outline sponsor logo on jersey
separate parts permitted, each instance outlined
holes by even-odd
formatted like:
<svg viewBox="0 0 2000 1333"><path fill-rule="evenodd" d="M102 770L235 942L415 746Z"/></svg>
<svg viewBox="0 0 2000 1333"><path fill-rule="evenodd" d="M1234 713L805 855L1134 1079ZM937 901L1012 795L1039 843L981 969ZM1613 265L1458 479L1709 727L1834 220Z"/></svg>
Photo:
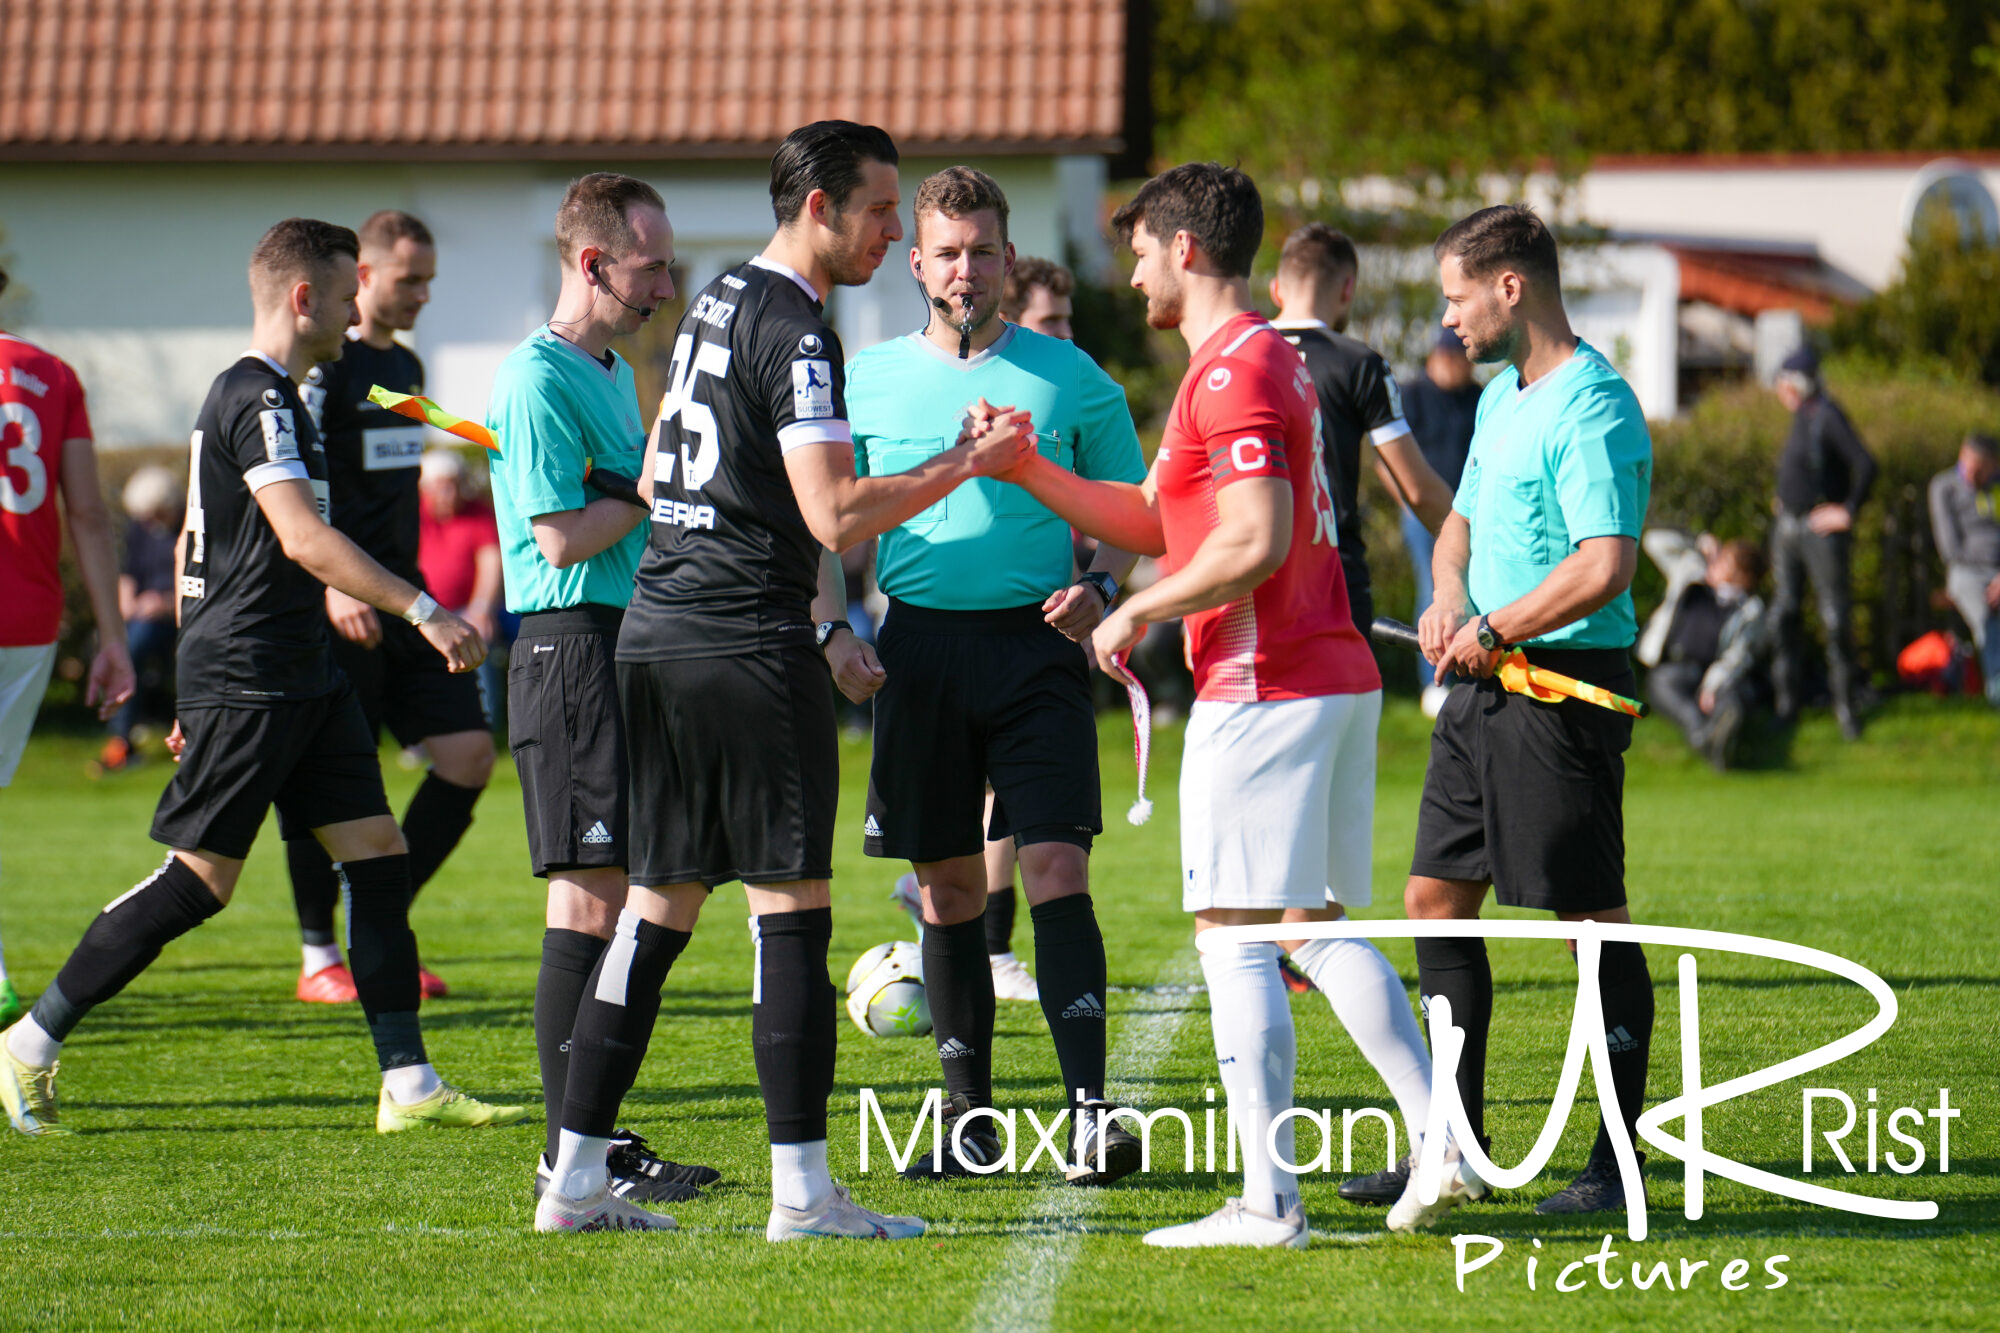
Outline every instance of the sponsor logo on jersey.
<svg viewBox="0 0 2000 1333"><path fill-rule="evenodd" d="M744 290L748 284L742 279L732 274L724 274L721 279L724 285L736 290Z"/></svg>
<svg viewBox="0 0 2000 1333"><path fill-rule="evenodd" d="M823 350L822 340L816 335L808 334L801 337L798 344L798 351L801 356L808 357L817 357L821 355Z"/></svg>
<svg viewBox="0 0 2000 1333"><path fill-rule="evenodd" d="M834 416L833 394L830 361L816 358L800 358L792 362L795 417L800 420L826 419Z"/></svg>
<svg viewBox="0 0 2000 1333"><path fill-rule="evenodd" d="M362 463L365 471L379 471L419 467L424 447L424 428L413 424L408 426L371 427L363 431Z"/></svg>
<svg viewBox="0 0 2000 1333"><path fill-rule="evenodd" d="M1392 417L1399 418L1404 417L1404 409L1399 385L1392 375L1385 374L1384 379L1386 393Z"/></svg>
<svg viewBox="0 0 2000 1333"><path fill-rule="evenodd" d="M271 410L260 410L259 417L268 462L302 461L293 412L289 407Z"/></svg>
<svg viewBox="0 0 2000 1333"><path fill-rule="evenodd" d="M267 388L262 393L262 399L266 406L273 407L281 407L284 402L283 396L274 388ZM315 367L312 375L317 376L319 368Z"/></svg>
<svg viewBox="0 0 2000 1333"><path fill-rule="evenodd" d="M319 381L320 367L315 367L307 384L300 387L300 395L316 427L324 429L324 412L327 395L327 390ZM266 390L267 399L277 397L274 391Z"/></svg>
<svg viewBox="0 0 2000 1333"><path fill-rule="evenodd" d="M613 841L612 837L603 822L599 819L580 839L581 843L591 845L607 844Z"/></svg>
<svg viewBox="0 0 2000 1333"><path fill-rule="evenodd" d="M1216 367L1208 376L1206 382L1207 388L1212 391L1218 391L1226 387L1231 381L1233 373L1226 367Z"/></svg>
<svg viewBox="0 0 2000 1333"><path fill-rule="evenodd" d="M653 522L676 527L714 530L716 515L714 507L707 505L694 505L662 498L654 501L651 514Z"/></svg>

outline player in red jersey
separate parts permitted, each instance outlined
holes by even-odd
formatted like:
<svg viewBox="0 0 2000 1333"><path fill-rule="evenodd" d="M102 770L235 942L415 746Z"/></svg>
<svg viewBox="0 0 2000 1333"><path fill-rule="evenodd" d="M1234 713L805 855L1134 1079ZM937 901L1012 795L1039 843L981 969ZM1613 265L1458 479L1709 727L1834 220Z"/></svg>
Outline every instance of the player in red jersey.
<svg viewBox="0 0 2000 1333"><path fill-rule="evenodd" d="M1252 306L1247 281L1264 226L1255 184L1238 169L1187 163L1150 180L1112 221L1137 260L1131 284L1146 293L1151 326L1180 329L1193 353L1149 477L1140 486L1088 481L1034 458L1007 476L1079 529L1119 547L1161 557L1166 576L1111 610L1091 640L1097 661L1110 674L1151 623L1181 617L1198 693L1187 730L1181 779L1183 902L1197 928L1280 922L1286 910L1368 903L1376 729L1382 694L1372 655L1351 620L1312 382L1296 351ZM1218 1062L1245 1163L1245 1193L1205 1219L1148 1233L1147 1243L1164 1247L1305 1246L1310 1236L1295 1177L1277 1162L1295 1160L1290 1121L1272 1130L1274 1118L1291 1105L1296 1046L1286 988L1275 965L1279 946L1267 942L1203 955ZM1337 1012L1385 1078L1430 1077L1429 1061L1400 981L1380 952L1364 942L1310 941L1292 951L1338 982ZM1338 961L1316 953L1334 944Z"/></svg>
<svg viewBox="0 0 2000 1333"><path fill-rule="evenodd" d="M75 372L57 357L30 342L0 330L0 789L10 784L35 719L53 663L63 605L59 558L62 524L57 505L59 496L99 631L100 647L88 674L86 698L106 720L131 695L135 682L117 596L117 569L107 511L102 498L83 391ZM0 956L0 1028L21 1016L22 1004ZM0 269L0 293L9 279Z"/></svg>

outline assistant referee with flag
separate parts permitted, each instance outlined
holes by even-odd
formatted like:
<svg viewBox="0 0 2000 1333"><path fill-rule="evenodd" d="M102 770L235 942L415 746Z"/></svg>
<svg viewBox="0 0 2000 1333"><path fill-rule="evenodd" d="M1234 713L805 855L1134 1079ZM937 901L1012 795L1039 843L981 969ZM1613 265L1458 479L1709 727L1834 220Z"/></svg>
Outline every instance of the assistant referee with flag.
<svg viewBox="0 0 2000 1333"><path fill-rule="evenodd" d="M1629 695L1636 694L1628 654L1638 628L1629 589L1649 494L1652 447L1637 396L1604 356L1572 333L1562 304L1556 238L1530 209L1505 205L1480 210L1450 227L1435 244L1447 314L1474 362L1506 364L1482 392L1467 466L1434 552L1435 599L1418 624L1423 653L1439 670L1460 674L1434 730L1405 905L1411 919L1476 918L1490 886L1501 904L1553 911L1559 919L1629 923L1624 882L1623 755L1631 740L1631 718L1572 698L1551 704L1504 691L1493 674L1502 650L1519 645L1532 663ZM1485 1055L1493 1002L1491 969L1481 938L1418 939L1422 1003L1443 996L1466 1037L1456 1082L1475 1136L1482 1140ZM1604 942L1599 975L1614 1090L1628 1136L1642 1108L1654 1007L1646 959L1636 942ZM1538 1213L1585 1213L1617 1208L1626 1196L1602 1122L1587 1168L1570 1186L1537 1206ZM1486 1192L1478 1181L1461 1181L1468 1199Z"/></svg>

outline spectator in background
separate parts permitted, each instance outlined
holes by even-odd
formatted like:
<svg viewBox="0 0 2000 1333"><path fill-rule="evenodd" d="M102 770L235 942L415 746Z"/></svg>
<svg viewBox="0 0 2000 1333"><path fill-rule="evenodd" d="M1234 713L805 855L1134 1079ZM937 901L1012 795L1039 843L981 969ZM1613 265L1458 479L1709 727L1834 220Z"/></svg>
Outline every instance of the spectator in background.
<svg viewBox="0 0 2000 1333"><path fill-rule="evenodd" d="M1804 582L1810 577L1827 642L1828 680L1834 709L1843 737L1859 738L1858 665L1852 640L1851 529L1875 479L1878 466L1839 406L1825 394L1817 352L1807 345L1784 359L1773 392L1794 417L1779 459L1772 554L1775 582L1772 610L1777 650L1772 674L1778 719L1791 722L1800 706L1806 648L1803 618Z"/></svg>
<svg viewBox="0 0 2000 1333"><path fill-rule="evenodd" d="M1005 280L1000 313L1003 319L1037 333L1065 340L1073 340L1072 319L1075 278L1069 269L1053 261L1035 257L1020 257Z"/></svg>
<svg viewBox="0 0 2000 1333"><path fill-rule="evenodd" d="M1404 383L1402 396L1405 419L1427 463L1455 493L1470 450L1481 387L1473 381L1473 366L1455 329L1441 327L1419 375ZM1416 617L1429 607L1433 594L1431 567L1435 539L1419 517L1405 505L1401 507L1401 532L1411 559L1416 586ZM1436 683L1432 665L1419 653L1416 661L1425 715L1435 717L1449 691Z"/></svg>
<svg viewBox="0 0 2000 1333"><path fill-rule="evenodd" d="M1929 501L1935 546L1946 567L1948 594L1966 622L1979 654L1988 702L2000 708L2000 518L1996 518L1996 504L2000 504L2000 443L1990 436L1974 434L1963 440L1955 467L1936 474L1929 486Z"/></svg>
<svg viewBox="0 0 2000 1333"><path fill-rule="evenodd" d="M133 762L132 736L135 725L147 716L171 718L173 707L173 668L176 631L174 545L185 516L185 500L179 479L166 467L148 465L133 471L120 496L127 517L117 589L118 602L126 625L128 650L137 677L136 689L110 721L110 735L99 757L103 769L116 772Z"/></svg>
<svg viewBox="0 0 2000 1333"><path fill-rule="evenodd" d="M463 617L493 649L503 647L512 637L506 618L497 525L491 507L476 493L461 456L448 449L430 449L421 458L419 478L420 521L418 562L427 590L442 605ZM489 718L498 721L504 700L505 653L490 653L479 671L479 682Z"/></svg>
<svg viewBox="0 0 2000 1333"><path fill-rule="evenodd" d="M1648 647L1658 652L1647 678L1648 701L1679 724L1691 746L1721 772L1736 765L1743 730L1761 696L1760 668L1769 646L1765 607L1757 592L1765 570L1765 557L1756 543L1740 539L1720 543L1706 534L1693 544L1680 532L1655 529L1644 534L1644 549L1680 588L1673 600L1657 611L1640 648L1643 661ZM1703 565L1702 575L1690 581L1675 580L1672 566L1687 563ZM1653 632L1664 618L1664 635Z"/></svg>

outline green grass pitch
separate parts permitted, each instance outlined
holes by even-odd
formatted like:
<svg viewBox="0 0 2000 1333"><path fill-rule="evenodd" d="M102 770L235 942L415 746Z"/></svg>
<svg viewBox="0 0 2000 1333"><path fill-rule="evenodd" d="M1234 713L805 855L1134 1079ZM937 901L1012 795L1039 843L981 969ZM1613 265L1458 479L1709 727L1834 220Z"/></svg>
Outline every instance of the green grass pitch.
<svg viewBox="0 0 2000 1333"><path fill-rule="evenodd" d="M1149 1252L1138 1234L1215 1208L1235 1180L1181 1170L1173 1135L1152 1174L1106 1192L1065 1191L1049 1172L928 1188L857 1170L857 1088L905 1118L938 1072L926 1041L866 1039L843 1020L830 1149L835 1171L870 1205L931 1218L932 1235L908 1244L765 1244L768 1159L748 1037L749 954L741 893L720 891L669 984L658 1032L625 1117L670 1155L722 1167L728 1181L678 1213L678 1235L554 1238L531 1235L530 1177L541 1126L383 1138L373 1133L374 1065L357 1012L295 1003L296 939L275 831L267 827L232 906L89 1019L67 1048L61 1093L77 1138L49 1144L0 1133L0 1328L720 1328L1207 1329L1994 1328L2000 960L1994 928L2000 721L1981 708L1905 699L1848 748L1822 718L1805 726L1787 770L1715 778L1680 750L1665 722L1640 723L1626 799L1632 904L1639 920L1770 936L1843 954L1889 979L1902 1011L1888 1036L1839 1065L1706 1113L1708 1145L1729 1158L1798 1177L1802 1086L1838 1087L1861 1105L1933 1107L1943 1086L1957 1107L1948 1175L1932 1159L1919 1174L1866 1173L1860 1131L1846 1141L1863 1174L1849 1178L1817 1154L1814 1182L1890 1198L1937 1200L1936 1221L1894 1223L1803 1205L1711 1177L1703 1219L1685 1221L1680 1164L1653 1157L1649 1240L1627 1243L1622 1217L1543 1222L1530 1209L1580 1165L1596 1118L1589 1076L1561 1147L1541 1181L1455 1214L1440 1235L1381 1235L1381 1213L1337 1201L1338 1166L1303 1186L1317 1238L1308 1252ZM1127 1097L1199 1111L1215 1078L1204 997L1171 987L1195 975L1189 925L1178 909L1174 732L1157 738L1154 822L1126 825L1133 780L1126 723L1107 716L1101 739L1109 828L1093 861L1097 904L1109 943L1115 1088ZM471 834L414 911L426 959L454 988L424 1010L433 1057L447 1076L481 1095L539 1104L530 1015L542 914L541 884L527 876L518 791L504 763ZM94 910L141 878L159 857L145 832L165 766L91 783L85 738L38 739L0 807L0 916L10 969L29 994L52 976ZM1703 1054L1710 1083L1812 1048L1866 1021L1872 1003L1843 980L1750 956L1702 955ZM1503 1162L1520 1159L1545 1118L1571 1010L1574 968L1556 944L1498 942L1488 1124ZM886 896L896 868L862 858L858 828L868 748L847 742L836 887L835 980L865 947L912 932ZM1376 915L1398 916L1425 750L1425 724L1408 703L1392 703L1383 730L1375 848ZM1301 1105L1337 1109L1393 1105L1317 995L1297 997ZM996 1074L1001 1101L1053 1110L1060 1093L1039 1009L1002 1003ZM1656 1100L1679 1091L1679 1013L1673 951L1650 950L1659 1006L1650 1092ZM1620 1289L1554 1290L1560 1268L1595 1251L1610 1232ZM1451 1233L1498 1237L1508 1250L1456 1290ZM1632 1261L1709 1260L1686 1289L1634 1290ZM1750 1261L1746 1291L1724 1291L1716 1274L1732 1258ZM1385 951L1413 985L1413 946L1390 940ZM1786 1286L1766 1291L1765 1260L1783 1254ZM389 768L399 809L415 777ZM1379 1166L1379 1133L1357 1139ZM1025 911L1016 942L1032 957Z"/></svg>

